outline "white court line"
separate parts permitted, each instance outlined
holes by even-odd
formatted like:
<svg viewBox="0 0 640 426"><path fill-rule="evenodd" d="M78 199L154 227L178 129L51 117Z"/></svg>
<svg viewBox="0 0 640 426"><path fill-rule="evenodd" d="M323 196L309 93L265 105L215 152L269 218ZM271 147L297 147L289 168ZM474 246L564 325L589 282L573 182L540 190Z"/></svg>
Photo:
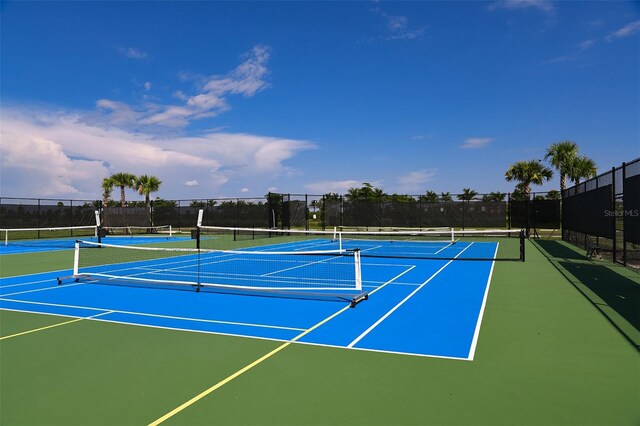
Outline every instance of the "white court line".
<svg viewBox="0 0 640 426"><path fill-rule="evenodd" d="M464 249L432 275L412 292L400 302L396 305L383 316L360 335L346 347L351 348L356 344L387 318L401 306L412 297L421 289L441 272L466 250L473 245L473 241L471 244Z"/></svg>
<svg viewBox="0 0 640 426"><path fill-rule="evenodd" d="M448 244L439 250L434 253L434 254L438 254L447 248L453 245L454 243L452 242Z"/></svg>
<svg viewBox="0 0 640 426"><path fill-rule="evenodd" d="M4 286L0 286L0 289L22 286L35 284L47 282L51 282L52 281L51 277L50 279L34 281L20 283L18 284L13 284Z"/></svg>
<svg viewBox="0 0 640 426"><path fill-rule="evenodd" d="M306 330L302 328L289 327L250 323L216 320L203 319L165 315L113 309L62 304L50 303L16 299L5 299L4 297L0 297L0 301L4 301L36 305L58 307L74 309L78 309L96 311L109 311L113 313L151 317L197 322L244 326L245 327L266 328L299 331Z"/></svg>
<svg viewBox="0 0 640 426"><path fill-rule="evenodd" d="M5 294L0 295L0 299L11 296L29 293L57 289L67 287L65 288L81 285L81 283L76 283L74 284L67 284L63 286L61 285L56 285L52 287L48 287L39 289L30 290Z"/></svg>
<svg viewBox="0 0 640 426"><path fill-rule="evenodd" d="M491 281L494 268L496 262L494 260L491 267L490 272L488 277L479 315L477 321L473 337L472 342L468 356L467 360L473 360L475 355L475 351L477 346L481 324L483 317L485 309L489 291ZM499 246L499 243L496 243L496 249L494 253L494 259L497 258L497 254Z"/></svg>
<svg viewBox="0 0 640 426"><path fill-rule="evenodd" d="M318 261L312 262L308 262L292 267L274 271L260 275L258 276L263 277L264 277L283 272L288 271L295 269L306 267L316 264L327 262L336 258L332 257L329 257L331 258L323 259Z"/></svg>

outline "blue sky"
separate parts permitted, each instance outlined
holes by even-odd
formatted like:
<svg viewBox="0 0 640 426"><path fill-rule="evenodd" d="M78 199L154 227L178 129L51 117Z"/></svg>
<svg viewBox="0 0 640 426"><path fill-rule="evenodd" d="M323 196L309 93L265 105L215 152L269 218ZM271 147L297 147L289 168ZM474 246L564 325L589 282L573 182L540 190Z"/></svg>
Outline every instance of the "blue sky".
<svg viewBox="0 0 640 426"><path fill-rule="evenodd" d="M261 196L270 191L317 194L340 192L368 181L390 193L459 192L467 186L481 193L514 189L503 177L512 162L542 158L548 144L568 139L578 142L582 152L595 160L601 171L640 156L640 4L636 2L555 2L542 0L478 2L1 2L1 145L0 196L99 199L101 178L120 171L155 175L164 182L157 196L169 199ZM559 187L557 176L538 190ZM141 199L131 191L128 199Z"/></svg>

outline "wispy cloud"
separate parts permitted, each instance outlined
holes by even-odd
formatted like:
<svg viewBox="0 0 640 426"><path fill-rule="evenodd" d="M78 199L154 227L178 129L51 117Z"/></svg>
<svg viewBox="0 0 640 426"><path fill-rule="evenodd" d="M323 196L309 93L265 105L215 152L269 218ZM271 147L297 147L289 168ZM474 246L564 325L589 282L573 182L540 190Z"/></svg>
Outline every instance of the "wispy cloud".
<svg viewBox="0 0 640 426"><path fill-rule="evenodd" d="M640 20L630 23L608 35L605 39L610 42L616 39L629 37L639 32L640 32Z"/></svg>
<svg viewBox="0 0 640 426"><path fill-rule="evenodd" d="M555 12L555 8L552 2L548 0L499 0L488 5L487 8L490 10L502 9L517 10L532 9L536 9L548 14Z"/></svg>
<svg viewBox="0 0 640 426"><path fill-rule="evenodd" d="M481 148L487 145L495 139L493 138L479 138L475 137L466 139L462 146L460 147L463 148L468 149L466 148L474 149Z"/></svg>
<svg viewBox="0 0 640 426"><path fill-rule="evenodd" d="M586 40L580 43L578 47L581 52L585 51L591 48L595 45L596 41L597 40L591 39L587 40Z"/></svg>
<svg viewBox="0 0 640 426"><path fill-rule="evenodd" d="M137 48L131 47L125 48L120 46L117 50L119 53L128 58L140 60L149 58L149 54Z"/></svg>
<svg viewBox="0 0 640 426"><path fill-rule="evenodd" d="M397 180L399 187L399 191L402 192L409 193L424 192L426 183L432 181L436 174L436 170L432 170L422 169L424 170L413 171L398 177Z"/></svg>
<svg viewBox="0 0 640 426"><path fill-rule="evenodd" d="M428 134L426 135L417 135L411 136L410 140L425 140L433 138L433 135Z"/></svg>
<svg viewBox="0 0 640 426"><path fill-rule="evenodd" d="M398 15L391 15L387 13L379 8L375 8L370 11L380 16L386 20L386 27L387 31L383 38L387 40L411 40L420 38L426 33L426 26L410 28L407 16Z"/></svg>
<svg viewBox="0 0 640 426"><path fill-rule="evenodd" d="M267 46L258 45L243 56L243 62L237 67L226 75L215 75L204 78L192 94L187 94L182 91L176 91L173 96L182 103L170 105L154 103L147 103L135 106L107 99L101 99L97 101L97 107L105 114L105 118L110 120L119 125L145 126L186 127L191 121L216 116L230 109L227 98L232 95L252 96L269 86L266 80L268 73L267 65L270 55L270 50Z"/></svg>

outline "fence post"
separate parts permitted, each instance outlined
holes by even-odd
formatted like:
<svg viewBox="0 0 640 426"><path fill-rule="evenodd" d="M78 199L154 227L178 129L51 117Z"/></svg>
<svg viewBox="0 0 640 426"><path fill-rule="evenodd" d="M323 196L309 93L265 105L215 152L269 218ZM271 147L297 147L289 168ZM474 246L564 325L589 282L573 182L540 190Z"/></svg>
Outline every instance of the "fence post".
<svg viewBox="0 0 640 426"><path fill-rule="evenodd" d="M624 185L626 178L626 162L622 162L622 182L623 192L622 190L623 198L623 211L622 224L623 224L622 228L623 258L623 266L627 267L627 252L626 231L625 233L627 217L624 211ZM617 215L615 218L617 219ZM614 207L615 209L615 204Z"/></svg>
<svg viewBox="0 0 640 426"><path fill-rule="evenodd" d="M511 193L507 193L507 229L511 230Z"/></svg>
<svg viewBox="0 0 640 426"><path fill-rule="evenodd" d="M616 186L616 178L615 167L612 167L611 174L612 172L612 192L611 210L615 216L616 208L616 191L617 193ZM616 263L617 239L617 231L616 218L614 215L613 226L612 259L613 263Z"/></svg>

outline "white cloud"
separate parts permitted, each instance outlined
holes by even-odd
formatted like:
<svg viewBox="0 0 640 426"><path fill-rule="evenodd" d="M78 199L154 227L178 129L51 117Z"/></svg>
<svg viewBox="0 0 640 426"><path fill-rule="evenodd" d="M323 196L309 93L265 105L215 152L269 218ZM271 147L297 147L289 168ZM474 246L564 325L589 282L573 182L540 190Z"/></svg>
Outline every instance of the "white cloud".
<svg viewBox="0 0 640 426"><path fill-rule="evenodd" d="M470 148L474 149L481 148L485 146L494 140L494 138L479 138L475 137L477 138L470 138L466 139L463 145L460 146L463 148Z"/></svg>
<svg viewBox="0 0 640 426"><path fill-rule="evenodd" d="M375 8L370 11L382 17L386 20L387 33L383 38L387 40L409 40L421 38L424 34L426 30L426 26L424 27L410 29L408 23L408 19L406 16L398 15L390 15L379 8Z"/></svg>
<svg viewBox="0 0 640 426"><path fill-rule="evenodd" d="M98 107L105 111L112 123L120 125L162 126L178 128L187 126L191 121L216 116L231 109L227 99L229 95L242 95L246 97L251 97L268 87L267 77L269 73L267 65L270 55L270 50L267 46L258 45L242 56L243 62L225 76L215 75L198 79L198 86L193 94L188 94L183 91L174 91L174 97L183 103L178 105L146 104L133 107L120 102L104 99L98 101ZM145 84L145 89L150 90L150 84Z"/></svg>
<svg viewBox="0 0 640 426"><path fill-rule="evenodd" d="M555 9L552 2L548 0L502 0L491 3L486 7L490 10L502 9L517 10L528 9L530 8L537 9L543 12L548 13L553 13Z"/></svg>
<svg viewBox="0 0 640 426"><path fill-rule="evenodd" d="M161 195L173 192L173 198L189 198L189 193L181 195L185 188L193 188L205 196L212 196L232 178L254 179L258 183L290 172L285 162L305 150L315 149L315 144L308 141L256 135L213 132L194 137L180 135L160 136L138 132L132 132L99 123L99 119L83 113L56 113L31 107L28 111L2 106L0 136L3 142L0 146L3 195L22 196L67 196L95 198L100 196L100 181L111 173L123 171L139 174L153 174L163 181Z"/></svg>
<svg viewBox="0 0 640 426"><path fill-rule="evenodd" d="M614 32L608 35L606 38L607 41L612 41L616 39L622 38L629 37L636 33L640 32L640 20L630 23Z"/></svg>
<svg viewBox="0 0 640 426"><path fill-rule="evenodd" d="M152 83L147 81L147 82L144 83L144 87L146 91L147 91L151 90L152 84Z"/></svg>
<svg viewBox="0 0 640 426"><path fill-rule="evenodd" d="M313 194L335 193L342 194L346 193L351 188L360 188L364 182L369 182L373 187L381 187L381 182L377 180L337 180L335 181L323 181L310 183L303 185L306 190Z"/></svg>
<svg viewBox="0 0 640 426"><path fill-rule="evenodd" d="M587 40L586 40L579 44L579 47L580 51L584 51L591 48L596 42L595 40L591 39Z"/></svg>
<svg viewBox="0 0 640 426"><path fill-rule="evenodd" d="M397 179L399 186L399 192L408 193L417 192L421 193L425 191L424 185L428 182L432 181L436 174L436 170L432 170L422 169L424 170L413 171L399 177Z"/></svg>
<svg viewBox="0 0 640 426"><path fill-rule="evenodd" d="M245 188L247 187L243 188L240 191L240 192L245 193L246 193L250 192L249 188Z"/></svg>
<svg viewBox="0 0 640 426"><path fill-rule="evenodd" d="M146 59L150 56L147 53L137 48L132 47L126 48L121 47L117 49L119 53L129 58L141 60L142 59Z"/></svg>

